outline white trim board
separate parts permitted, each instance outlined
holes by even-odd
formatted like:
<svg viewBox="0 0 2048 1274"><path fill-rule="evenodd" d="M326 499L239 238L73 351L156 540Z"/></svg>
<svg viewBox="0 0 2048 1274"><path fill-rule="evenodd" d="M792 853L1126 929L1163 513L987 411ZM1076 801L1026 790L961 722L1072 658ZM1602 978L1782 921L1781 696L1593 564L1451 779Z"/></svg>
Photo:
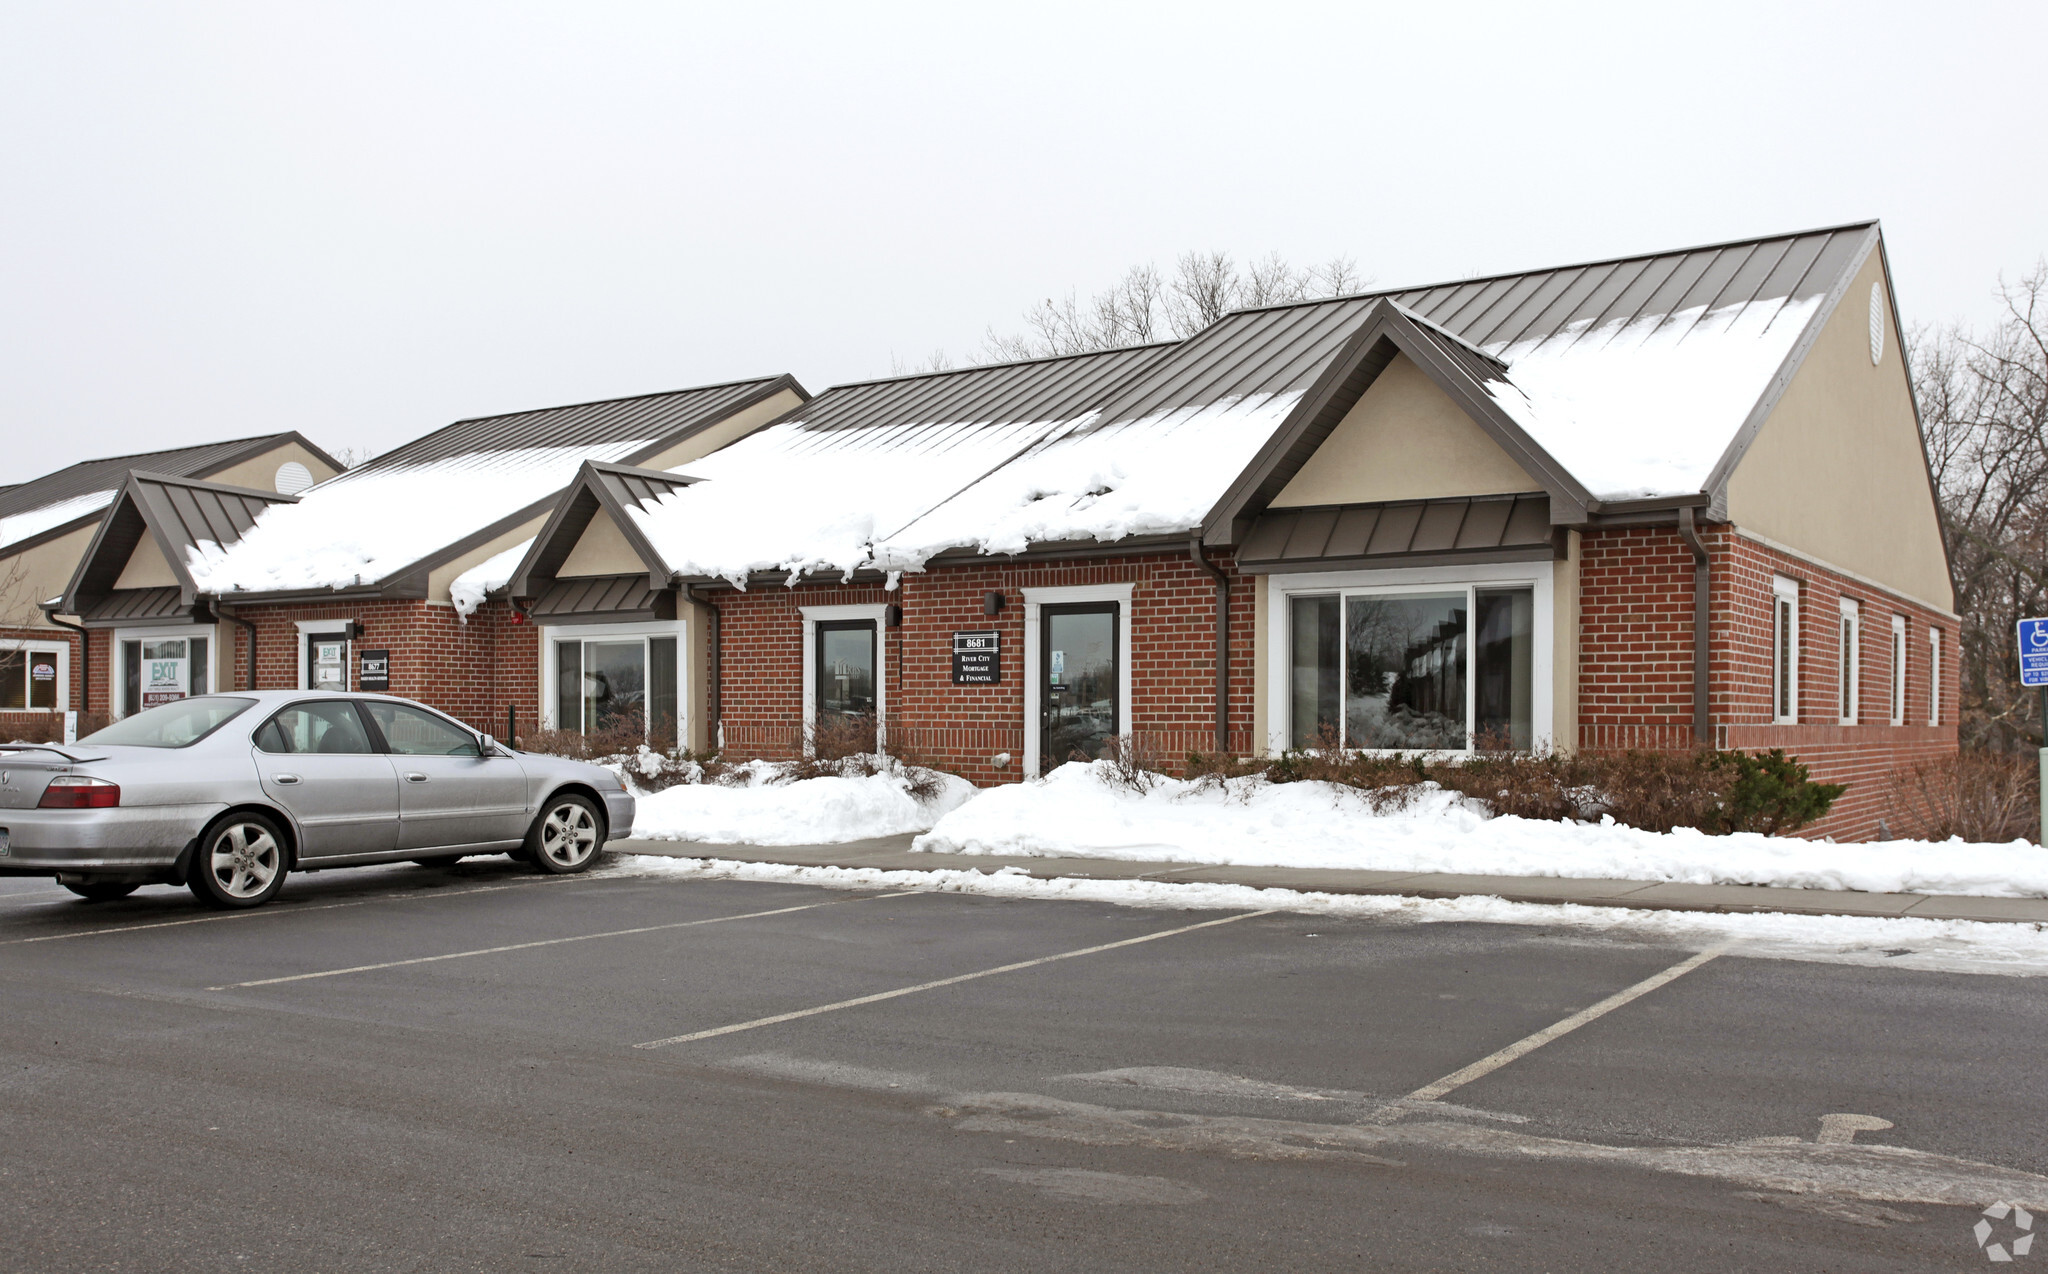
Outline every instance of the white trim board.
<svg viewBox="0 0 2048 1274"><path fill-rule="evenodd" d="M1134 731L1132 680L1132 605L1134 585L1130 583L1023 588L1024 612L1024 777L1038 777L1041 763L1041 714L1043 709L1041 686L1042 637L1041 608L1045 605L1111 602L1118 604L1118 722L1120 732L1128 738Z"/></svg>
<svg viewBox="0 0 2048 1274"><path fill-rule="evenodd" d="M799 607L802 620L802 717L803 747L807 756L811 751L816 712L816 625L821 622L872 621L875 626L875 655L877 748L886 746L887 696L887 665L885 640L889 603Z"/></svg>

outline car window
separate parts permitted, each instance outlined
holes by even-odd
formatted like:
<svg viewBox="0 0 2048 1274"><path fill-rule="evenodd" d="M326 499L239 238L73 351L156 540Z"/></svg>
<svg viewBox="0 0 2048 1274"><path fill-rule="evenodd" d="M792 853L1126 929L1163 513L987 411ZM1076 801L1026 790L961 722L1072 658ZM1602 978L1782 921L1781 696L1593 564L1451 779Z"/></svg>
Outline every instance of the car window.
<svg viewBox="0 0 2048 1274"><path fill-rule="evenodd" d="M279 712L256 732L255 741L259 749L268 753L291 754L368 754L374 751L368 734L352 703L336 700L295 704Z"/></svg>
<svg viewBox="0 0 2048 1274"><path fill-rule="evenodd" d="M448 755L481 756L476 735L426 711L401 704L372 700L363 704L380 729L391 753L405 755Z"/></svg>
<svg viewBox="0 0 2048 1274"><path fill-rule="evenodd" d="M168 748L185 747L205 737L255 703L253 699L218 696L196 696L153 707L124 718L79 740L80 744L117 745Z"/></svg>

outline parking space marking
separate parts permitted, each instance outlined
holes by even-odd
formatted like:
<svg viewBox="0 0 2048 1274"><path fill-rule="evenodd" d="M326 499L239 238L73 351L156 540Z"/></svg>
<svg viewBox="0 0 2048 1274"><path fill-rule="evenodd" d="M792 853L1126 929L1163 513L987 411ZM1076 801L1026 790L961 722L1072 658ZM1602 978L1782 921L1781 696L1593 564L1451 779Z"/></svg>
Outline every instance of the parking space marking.
<svg viewBox="0 0 2048 1274"><path fill-rule="evenodd" d="M523 881L458 890L375 895L347 901L321 904L273 906L203 915L181 919L1 940L0 945L17 945L238 919L293 915L309 912L360 906L380 901L406 901L459 896L521 887L527 885L578 883L585 880L601 880L607 877L569 878L537 878Z"/></svg>
<svg viewBox="0 0 2048 1274"><path fill-rule="evenodd" d="M1245 913L978 971L729 1025L635 1044L637 1049L654 1049L752 1030L791 1021L889 1000L987 977L1134 945L1271 914L1273 909Z"/></svg>
<svg viewBox="0 0 2048 1274"><path fill-rule="evenodd" d="M1675 980L1723 954L1730 944L1723 943L1702 951L1587 1008L1503 1048L1408 1095L1408 1101L1435 1101L1452 1091L1484 1076L1562 1036Z"/></svg>
<svg viewBox="0 0 2048 1274"><path fill-rule="evenodd" d="M925 891L910 890L853 898L837 898L821 902L733 915L719 916L521 943L254 980L208 987L209 991L249 988L335 977L359 973L609 938L635 935L787 914L846 903L908 896Z"/></svg>

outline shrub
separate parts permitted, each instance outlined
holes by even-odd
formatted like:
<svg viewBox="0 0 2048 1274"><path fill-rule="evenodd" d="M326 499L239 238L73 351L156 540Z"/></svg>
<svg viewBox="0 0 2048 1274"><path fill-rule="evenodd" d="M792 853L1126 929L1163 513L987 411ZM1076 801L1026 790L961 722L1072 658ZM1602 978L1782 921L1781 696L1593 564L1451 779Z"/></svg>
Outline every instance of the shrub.
<svg viewBox="0 0 2048 1274"><path fill-rule="evenodd" d="M1884 821L1890 835L1941 841L1957 835L1971 842L2001 842L2019 839L2040 840L2039 765L2037 754L1972 750L1899 770L1893 776Z"/></svg>

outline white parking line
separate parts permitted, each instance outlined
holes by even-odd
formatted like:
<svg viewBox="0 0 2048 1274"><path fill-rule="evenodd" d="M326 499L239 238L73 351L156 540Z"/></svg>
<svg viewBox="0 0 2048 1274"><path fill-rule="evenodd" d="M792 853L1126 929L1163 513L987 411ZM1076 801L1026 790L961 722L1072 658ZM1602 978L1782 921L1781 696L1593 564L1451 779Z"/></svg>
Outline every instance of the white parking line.
<svg viewBox="0 0 2048 1274"><path fill-rule="evenodd" d="M248 988L327 978L359 973L608 938L634 935L786 914L845 903L899 897L924 891L912 890L854 898L841 898L828 901L747 913L712 917L521 943L254 980L208 987L209 991Z"/></svg>
<svg viewBox="0 0 2048 1274"><path fill-rule="evenodd" d="M720 1027L634 1044L638 1049L656 1049L745 1031L906 996L982 978L1156 940L1273 913L1271 909L1250 912L997 967Z"/></svg>
<svg viewBox="0 0 2048 1274"><path fill-rule="evenodd" d="M1433 1101L1622 1006L1669 983L1721 955L1729 946L1724 943L1700 952L1587 1008L1407 1095L1409 1101Z"/></svg>
<svg viewBox="0 0 2048 1274"><path fill-rule="evenodd" d="M76 931L32 937L0 940L0 945L18 945L230 920L295 915L307 912L361 906L380 901L402 901L459 896L541 884L564 884L606 879L606 877L536 877L511 883L456 890L375 895L347 901L322 904L268 906L246 910L211 914L181 919Z"/></svg>

